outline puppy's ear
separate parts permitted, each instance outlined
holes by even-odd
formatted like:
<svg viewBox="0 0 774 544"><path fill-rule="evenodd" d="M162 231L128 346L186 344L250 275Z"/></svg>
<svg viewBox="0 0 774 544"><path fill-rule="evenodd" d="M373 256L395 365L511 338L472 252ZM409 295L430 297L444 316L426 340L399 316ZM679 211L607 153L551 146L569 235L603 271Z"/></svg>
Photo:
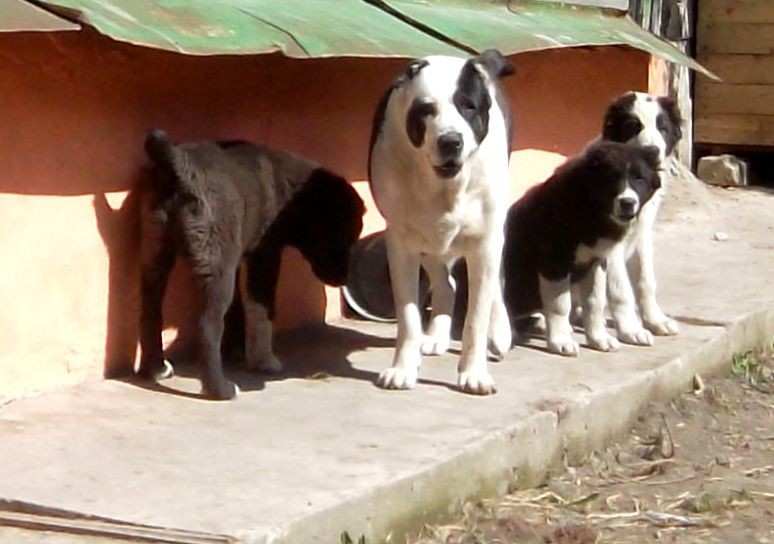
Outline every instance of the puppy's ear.
<svg viewBox="0 0 774 544"><path fill-rule="evenodd" d="M501 54L499 50L491 48L484 51L478 56L478 61L489 73L494 78L500 78L515 74L517 69Z"/></svg>
<svg viewBox="0 0 774 544"><path fill-rule="evenodd" d="M649 145L638 148L643 158L649 167L653 169L654 171L658 171L661 165L660 154L660 150L655 146L651 146Z"/></svg>
<svg viewBox="0 0 774 544"><path fill-rule="evenodd" d="M413 59L408 65L405 69L403 73L399 76L396 82L396 86L403 84L411 80L425 67L429 64L429 61L425 59Z"/></svg>
<svg viewBox="0 0 774 544"><path fill-rule="evenodd" d="M671 123L676 141L682 138L682 127L683 119L676 100L673 97L663 96L658 98L659 104L669 118Z"/></svg>

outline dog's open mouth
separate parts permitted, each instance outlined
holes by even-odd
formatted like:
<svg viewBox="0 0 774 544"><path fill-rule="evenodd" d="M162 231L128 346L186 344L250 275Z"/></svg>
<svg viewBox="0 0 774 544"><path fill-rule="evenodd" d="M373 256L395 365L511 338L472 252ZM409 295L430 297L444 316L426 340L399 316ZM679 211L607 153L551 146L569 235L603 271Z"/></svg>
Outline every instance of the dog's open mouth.
<svg viewBox="0 0 774 544"><path fill-rule="evenodd" d="M439 166L434 166L434 169L437 175L442 178L450 178L456 175L460 170L462 166L461 162L455 159L451 159L443 163Z"/></svg>
<svg viewBox="0 0 774 544"><path fill-rule="evenodd" d="M628 223L635 219L637 215L637 211L628 212L622 211L618 211L613 215L614 219L622 223Z"/></svg>

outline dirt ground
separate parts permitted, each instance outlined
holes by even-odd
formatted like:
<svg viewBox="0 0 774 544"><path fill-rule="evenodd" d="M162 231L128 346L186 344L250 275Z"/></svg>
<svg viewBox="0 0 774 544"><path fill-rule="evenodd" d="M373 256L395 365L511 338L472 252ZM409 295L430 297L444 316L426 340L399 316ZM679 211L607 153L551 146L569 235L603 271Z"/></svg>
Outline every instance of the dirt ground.
<svg viewBox="0 0 774 544"><path fill-rule="evenodd" d="M774 543L774 357L771 350L739 355L731 362L731 376L705 383L698 377L694 391L672 401L648 405L629 434L619 442L588 458L582 466L566 468L563 473L551 476L542 488L513 493L494 500L466 505L462 519L449 526L427 526L413 544L568 544L664 542L685 544L700 543L759 544Z"/></svg>

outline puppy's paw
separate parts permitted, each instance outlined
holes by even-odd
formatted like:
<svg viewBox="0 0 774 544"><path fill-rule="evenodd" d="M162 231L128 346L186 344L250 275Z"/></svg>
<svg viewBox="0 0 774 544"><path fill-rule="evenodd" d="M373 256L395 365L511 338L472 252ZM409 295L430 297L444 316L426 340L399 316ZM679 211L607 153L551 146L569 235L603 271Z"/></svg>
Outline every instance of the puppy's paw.
<svg viewBox="0 0 774 544"><path fill-rule="evenodd" d="M493 313L493 317L489 324L488 337L488 348L491 353L498 361L503 359L512 346L513 342L512 332L509 319L503 307L502 312L497 312Z"/></svg>
<svg viewBox="0 0 774 544"><path fill-rule="evenodd" d="M269 355L254 359L248 360L246 362L246 367L248 370L252 370L270 374L277 374L281 372L284 367L282 362L272 353Z"/></svg>
<svg viewBox="0 0 774 544"><path fill-rule="evenodd" d="M494 380L485 368L476 368L466 371L460 372L458 379L458 385L463 392L478 395L488 395L493 394L497 391Z"/></svg>
<svg viewBox="0 0 774 544"><path fill-rule="evenodd" d="M587 336L587 341L590 348L604 352L614 352L620 350L620 342L614 337L606 332Z"/></svg>
<svg viewBox="0 0 774 544"><path fill-rule="evenodd" d="M450 337L448 333L445 335L438 333L433 335L425 335L421 347L421 353L424 355L442 355L450 348Z"/></svg>
<svg viewBox="0 0 774 544"><path fill-rule="evenodd" d="M381 373L378 380L378 385L383 388L388 389L411 389L415 387L418 376L417 367L407 368L400 366L392 366Z"/></svg>
<svg viewBox="0 0 774 544"><path fill-rule="evenodd" d="M164 358L159 364L147 364L141 363L140 367L137 373L142 379L154 381L159 381L170 378L174 375L174 369L171 363Z"/></svg>
<svg viewBox="0 0 774 544"><path fill-rule="evenodd" d="M659 336L669 336L678 334L679 330L679 327L676 321L665 316L664 319L651 321L645 319L645 327L653 334Z"/></svg>
<svg viewBox="0 0 774 544"><path fill-rule="evenodd" d="M230 400L235 398L240 391L236 384L225 378L223 378L214 382L203 384L203 394L207 397L216 400Z"/></svg>
<svg viewBox="0 0 774 544"><path fill-rule="evenodd" d="M571 335L566 336L562 335L554 338L549 338L547 344L548 349L550 352L569 357L577 357L579 354L579 344L573 339Z"/></svg>
<svg viewBox="0 0 774 544"><path fill-rule="evenodd" d="M618 330L618 338L621 342L633 345L646 346L652 346L654 343L654 338L650 331L644 328L636 328L638 329L626 330Z"/></svg>

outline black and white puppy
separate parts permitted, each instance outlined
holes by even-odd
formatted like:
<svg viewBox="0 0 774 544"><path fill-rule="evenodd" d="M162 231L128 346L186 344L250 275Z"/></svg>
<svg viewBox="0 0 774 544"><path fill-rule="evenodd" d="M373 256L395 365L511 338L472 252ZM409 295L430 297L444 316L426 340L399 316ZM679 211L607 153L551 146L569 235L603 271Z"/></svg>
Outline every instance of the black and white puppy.
<svg viewBox="0 0 774 544"><path fill-rule="evenodd" d="M511 334L499 281L509 176L508 167L512 125L509 107L498 80L515 71L496 49L472 58L432 56L412 61L382 98L374 118L369 164L371 188L377 204L387 223L386 242L398 327L396 350L391 367L383 372L378 381L384 388L410 388L415 385L422 354L443 354L450 345L451 315L454 303L454 285L449 272L451 263L458 257L465 257L469 272L470 299L463 334L458 383L462 390L478 394L492 394L496 387L487 368L487 339L492 353L500 358L511 348ZM432 313L427 334L423 334L417 291L420 265L426 269L432 289Z"/></svg>
<svg viewBox="0 0 774 544"><path fill-rule="evenodd" d="M586 337L590 347L604 351L613 351L619 348L618 341L607 332L604 319L605 293L604 263L613 248L620 244L632 229L642 211L659 187L659 152L658 148L612 142L598 141L591 144L582 154L567 161L545 182L532 188L509 209L506 224L506 241L504 252L505 299L511 319L515 322L539 310L545 317L548 349L552 352L577 357L580 348L573 338L570 317L572 306L571 287L576 287L581 299Z"/></svg>
<svg viewBox="0 0 774 544"><path fill-rule="evenodd" d="M616 325L619 340L636 345L653 345L653 335L675 335L678 331L678 324L661 310L656 300L656 284L653 241L653 229L670 175L668 169L676 145L682 136L682 119L675 101L667 97L658 97L638 92L630 92L619 97L611 103L604 114L602 139L620 142L635 142L641 145L650 145L659 148L661 187L644 207L623 243L612 252L608 259L607 270L608 294L611 313Z"/></svg>
<svg viewBox="0 0 774 544"><path fill-rule="evenodd" d="M346 180L297 155L242 141L219 142L209 141L173 145L163 131L150 132L144 148L154 165L154 175L141 184L141 359L138 374L151 380L171 376L172 368L163 358L161 338L162 322L162 303L168 277L177 257L187 259L200 288L197 327L196 352L204 394L217 399L230 399L236 394L235 384L226 379L222 371L221 350L225 314L233 298L237 271L241 266L239 287L245 315L245 353L247 368L278 372L283 367L272 351L272 325L275 291L283 246L298 247L319 279L334 286L346 282L350 249L361 233L364 203Z"/></svg>

